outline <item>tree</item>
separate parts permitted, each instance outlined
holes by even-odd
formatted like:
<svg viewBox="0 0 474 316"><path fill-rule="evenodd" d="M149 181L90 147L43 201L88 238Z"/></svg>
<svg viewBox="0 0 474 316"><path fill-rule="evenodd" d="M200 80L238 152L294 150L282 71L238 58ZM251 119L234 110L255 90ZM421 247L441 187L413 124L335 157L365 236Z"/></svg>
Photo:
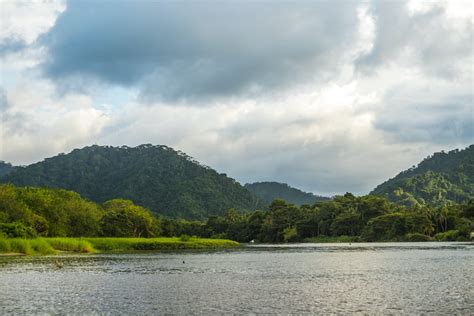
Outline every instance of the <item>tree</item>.
<svg viewBox="0 0 474 316"><path fill-rule="evenodd" d="M106 202L102 205L105 211L105 214L102 218L102 231L105 236L124 237L151 237L156 235L156 231L154 231L154 219L150 211L142 207L135 205L131 200L115 199Z"/></svg>

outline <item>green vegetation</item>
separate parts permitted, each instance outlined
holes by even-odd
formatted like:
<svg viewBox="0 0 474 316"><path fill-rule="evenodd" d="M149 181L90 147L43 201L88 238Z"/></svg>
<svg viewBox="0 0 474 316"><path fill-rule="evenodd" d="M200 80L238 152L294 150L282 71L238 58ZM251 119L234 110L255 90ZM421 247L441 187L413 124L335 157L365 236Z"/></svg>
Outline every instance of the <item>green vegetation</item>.
<svg viewBox="0 0 474 316"><path fill-rule="evenodd" d="M62 154L25 167L16 167L14 171L3 177L1 182L24 186L60 188L77 192L87 199L100 203L117 198L132 200L136 204L149 209L156 214L174 217L203 219L211 215L224 214L226 210L233 207L242 210L253 210L266 206L263 202L231 178L199 163L183 153L164 146L141 145L133 148L125 146L120 147L96 146L97 145L74 150L68 154Z"/></svg>
<svg viewBox="0 0 474 316"><path fill-rule="evenodd" d="M49 238L45 239L51 246L53 248L57 250L81 253L89 253L97 251L95 248L88 240L71 238L66 238Z"/></svg>
<svg viewBox="0 0 474 316"><path fill-rule="evenodd" d="M17 253L29 255L46 255L55 254L61 251L80 253L106 252L156 251L188 249L218 249L239 247L239 243L229 240L208 239L192 237L184 241L180 238L166 238L161 238L35 238L37 239L0 238L0 253Z"/></svg>
<svg viewBox="0 0 474 316"><path fill-rule="evenodd" d="M206 223L202 223L200 228L194 227L202 236L213 236L245 242L253 240L260 242L292 242L296 241L315 242L388 241L420 241L439 240L443 241L454 240L464 241L470 239L470 232L474 230L474 200L464 204L436 207L410 207L399 205L389 202L386 198L377 196L365 196L357 197L349 193L342 196L336 196L330 201L318 202L311 206L305 205L298 207L281 200L275 200L270 206L268 211L258 211L243 214L231 209L225 216L215 217L210 217ZM185 233L193 234L192 230Z"/></svg>
<svg viewBox="0 0 474 316"><path fill-rule="evenodd" d="M174 237L162 237L160 238L88 238L84 239L92 244L94 248L100 251L111 251L115 252L132 251L159 250L199 249L233 248L239 246L239 243L229 240L200 238L192 237L186 240L182 240L182 238Z"/></svg>
<svg viewBox="0 0 474 316"><path fill-rule="evenodd" d="M14 171L15 167L11 165L12 164L0 160L0 178L7 175L13 171Z"/></svg>
<svg viewBox="0 0 474 316"><path fill-rule="evenodd" d="M99 204L84 199L77 193L61 189L29 187L17 187L11 184L0 184L0 230L1 248L24 253L50 253L54 250L83 252L100 251L116 251L227 247L235 244L229 241L220 241L215 239L227 239L243 242L255 241L272 243L277 242L421 241L436 240L442 241L469 240L474 228L474 199L464 200L472 195L472 178L474 174L472 156L474 145L462 151L436 154L378 188L394 186L393 193L355 197L351 193L299 206L280 199L274 200L267 209L243 212L238 209L230 208L223 212L223 206L234 201L235 193L245 189L239 186L230 186L227 178L192 161L186 156L166 147L145 145L134 148L123 147L119 148L94 146L46 160L30 169L24 168L11 173L12 179L20 175L35 174L34 180L55 179L60 175L72 183L76 174L75 184L86 187L93 178L106 188L113 181L116 188L123 188L123 183L128 183L128 189L120 192L127 196L141 188L158 200L168 203L171 199L191 202L178 191L170 195L154 195L155 175L158 169L162 178L172 177L170 170L180 173L182 190L188 190L191 182L194 192L200 192L202 200L199 205L191 203L184 213L170 212L174 214L194 214L198 217L204 214L223 214L210 216L205 220L188 220L159 216L129 200L115 198ZM204 202L219 199L220 194L229 194L230 198L218 208L203 212ZM90 166L96 166L94 173L100 175L103 167L110 173L112 164L121 170L102 179L92 177ZM214 184L222 189L215 197L204 182L212 178ZM459 192L445 181L464 185ZM282 186L270 183L253 186L274 188ZM145 166L146 174L132 159L137 159ZM136 178L124 171L141 174L142 178ZM87 237L80 239L73 239L64 237ZM232 187L238 191L225 191Z"/></svg>
<svg viewBox="0 0 474 316"><path fill-rule="evenodd" d="M462 203L474 198L474 144L463 150L454 150L447 153L443 152L436 153L423 160L420 164L400 173L394 178L387 181L380 185L370 193L374 195L381 195L396 203L408 206L421 206L425 205L434 206L438 206Z"/></svg>
<svg viewBox="0 0 474 316"><path fill-rule="evenodd" d="M277 199L282 199L292 204L299 206L306 204L309 205L313 205L315 202L329 200L329 198L315 195L311 193L304 192L298 189L292 187L287 184L283 183L273 182L257 182L250 184L245 184L245 188L269 204L273 201Z"/></svg>
<svg viewBox="0 0 474 316"><path fill-rule="evenodd" d="M12 185L0 185L0 236L12 238L59 237L97 237L101 236L112 237L154 237L162 235L162 221L154 216L149 210L139 206L128 200L117 199L108 201L101 205L85 200L77 193L60 189L34 188L19 188Z"/></svg>
<svg viewBox="0 0 474 316"><path fill-rule="evenodd" d="M59 250L85 252L95 249L102 250L125 249L133 250L146 249L168 249L212 247L216 241L195 239L189 236L234 240L240 242L248 242L252 240L261 242L336 241L378 241L467 240L474 229L474 200L468 203L436 207L420 206L410 207L393 203L380 196L365 196L357 197L349 193L329 200L299 207L281 200L274 200L268 209L245 213L232 209L222 216L211 216L205 221L179 220L155 216L148 210L128 200L114 199L99 205L83 199L76 193L59 189L33 188L18 188L12 185L0 185L0 236L12 238L59 237L50 239L52 248ZM64 237L88 237L77 242ZM174 237L174 239L155 239L158 237ZM117 237L112 239L99 237ZM139 239L121 238L131 237Z"/></svg>

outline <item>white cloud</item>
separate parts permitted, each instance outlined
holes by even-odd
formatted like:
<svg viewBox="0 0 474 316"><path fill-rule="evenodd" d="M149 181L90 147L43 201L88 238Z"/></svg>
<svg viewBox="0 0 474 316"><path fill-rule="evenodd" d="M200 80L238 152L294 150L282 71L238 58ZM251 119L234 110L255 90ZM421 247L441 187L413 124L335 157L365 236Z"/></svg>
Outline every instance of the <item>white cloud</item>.
<svg viewBox="0 0 474 316"><path fill-rule="evenodd" d="M0 138L0 156L2 160L11 161L17 164L26 164L62 152L71 150L76 147L87 145L95 141L97 136L108 121L107 113L95 108L90 97L82 95L69 95L65 97L56 97L54 91L54 87L46 82L39 80L23 80L10 90L6 92L7 107L0 112L1 119Z"/></svg>
<svg viewBox="0 0 474 316"><path fill-rule="evenodd" d="M0 41L11 39L24 41L27 44L31 44L43 33L47 31L53 26L56 19L59 14L65 10L65 2L61 0L0 0L0 12L1 16L0 23Z"/></svg>
<svg viewBox="0 0 474 316"><path fill-rule="evenodd" d="M179 77L166 78L167 72L157 74L155 65L149 69L135 64L136 51L125 51L126 68L121 68L98 55L97 71L105 69L107 78L117 75L122 84L104 83L86 76L76 78L83 89L64 89L63 83L42 78L36 67L49 57L47 47L38 46L35 39L51 27L65 5L58 3L37 2L23 6L9 1L4 7L17 9L19 19L1 20L8 25L0 34L0 41L16 37L33 44L22 50L9 52L1 58L2 89L6 102L1 103L0 158L18 164L34 162L51 155L94 143L115 145L166 144L184 151L202 162L243 182L270 180L282 181L323 195L346 192L366 193L378 184L435 151L468 145L474 138L472 13L469 4L461 1L417 2L411 1L407 4L400 2L377 2L361 3L352 12L348 6L342 11L328 10L337 17L338 30L331 30L331 19L312 20L310 24L315 27L322 23L309 44L303 16L283 14L291 22L285 32L294 48L269 40L276 37L265 37L265 31L279 31L271 24L259 26L259 34L248 34L227 48L228 38L221 38L221 30L215 29L210 33L203 32L213 24L212 20L198 22L197 52L216 49L225 62L243 51L266 63L263 67L250 68L250 76L223 77L246 80L250 93L239 94L237 90L217 91L221 98L207 98L204 92L199 100L169 98L163 101L145 97L142 89L160 89L164 86L178 84L179 92L186 95L207 90L186 91L188 83L204 74L213 80L223 75L202 60L196 78L182 84ZM76 36L81 27L62 30L55 28L66 41L75 43L70 52L84 52L82 39L90 45L110 45L93 47L95 52L102 49L106 52L124 45L119 35L106 43L89 38L91 33ZM162 84L145 82L143 87L124 84L122 78L138 67L141 76L154 79L161 78ZM291 52L303 51L318 51L318 60L289 57L291 66L279 63ZM75 71L80 68L71 54L65 65ZM274 69L280 78L277 86L268 81ZM344 30L344 19L350 14L350 24L355 32ZM269 47L277 58L276 67L267 57ZM172 26L189 29L189 24L181 25L178 18ZM176 34L166 33L165 42L175 40ZM180 56L179 45L174 41L173 54ZM241 86L235 82L222 82L226 87ZM107 21L124 24L113 19L114 14L109 12ZM334 46L338 34L345 42ZM27 27L17 21L32 21ZM246 62L248 56L235 56ZM257 45L262 37L265 45ZM289 68L298 73L286 73ZM264 23L256 18L253 23ZM338 48L334 59L334 47ZM290 38L293 33L300 37Z"/></svg>

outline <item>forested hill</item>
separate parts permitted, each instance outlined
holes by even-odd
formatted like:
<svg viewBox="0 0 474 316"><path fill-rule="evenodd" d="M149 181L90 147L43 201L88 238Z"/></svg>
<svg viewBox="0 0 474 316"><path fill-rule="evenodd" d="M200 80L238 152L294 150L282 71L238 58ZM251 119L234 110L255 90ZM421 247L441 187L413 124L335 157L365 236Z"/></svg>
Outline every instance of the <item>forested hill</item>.
<svg viewBox="0 0 474 316"><path fill-rule="evenodd" d="M204 218L211 215L221 215L230 208L241 210L252 210L263 207L264 203L233 179L199 163L183 153L166 146L142 145L135 147L93 146L77 149L68 154L62 154L25 167L17 167L15 171L2 178L2 182L10 182L19 186L35 186L67 189L80 193L83 197L99 203L116 198L128 199L157 213L174 217L193 218Z"/></svg>
<svg viewBox="0 0 474 316"><path fill-rule="evenodd" d="M271 182L258 182L250 184L245 184L245 188L246 188L253 193L258 197L262 199L268 203L270 203L276 199L282 199L288 202L299 206L304 204L313 205L316 201L320 201L329 200L329 198L315 195L311 193L304 192L298 189L292 187L285 183Z"/></svg>
<svg viewBox="0 0 474 316"><path fill-rule="evenodd" d="M0 179L3 176L5 176L11 172L16 168L9 163L0 160Z"/></svg>
<svg viewBox="0 0 474 316"><path fill-rule="evenodd" d="M396 177L385 182L374 189L370 194L383 195L387 197L392 201L406 205L427 205L437 206L452 203L460 203L474 198L474 144L462 150L455 150L448 152L438 152L424 159L420 164L400 173Z"/></svg>

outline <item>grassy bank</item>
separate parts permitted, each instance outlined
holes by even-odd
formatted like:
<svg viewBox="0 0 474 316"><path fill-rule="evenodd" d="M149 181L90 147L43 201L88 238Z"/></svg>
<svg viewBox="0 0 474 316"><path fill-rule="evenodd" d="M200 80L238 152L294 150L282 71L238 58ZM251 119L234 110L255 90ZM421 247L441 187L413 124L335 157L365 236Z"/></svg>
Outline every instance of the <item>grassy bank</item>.
<svg viewBox="0 0 474 316"><path fill-rule="evenodd" d="M184 240L182 238L174 237L163 237L159 238L85 238L84 240L88 241L93 247L99 251L111 252L132 251L155 250L168 250L191 249L207 249L230 248L239 246L239 243L230 240L218 239L194 238L194 237Z"/></svg>
<svg viewBox="0 0 474 316"><path fill-rule="evenodd" d="M163 237L161 238L38 238L34 239L0 238L0 253L9 254L13 253L29 255L44 255L55 254L62 251L81 253L104 252L122 252L145 251L175 250L186 249L210 249L231 248L239 246L239 243L229 240L217 239L189 238L185 239L176 237L172 238Z"/></svg>

